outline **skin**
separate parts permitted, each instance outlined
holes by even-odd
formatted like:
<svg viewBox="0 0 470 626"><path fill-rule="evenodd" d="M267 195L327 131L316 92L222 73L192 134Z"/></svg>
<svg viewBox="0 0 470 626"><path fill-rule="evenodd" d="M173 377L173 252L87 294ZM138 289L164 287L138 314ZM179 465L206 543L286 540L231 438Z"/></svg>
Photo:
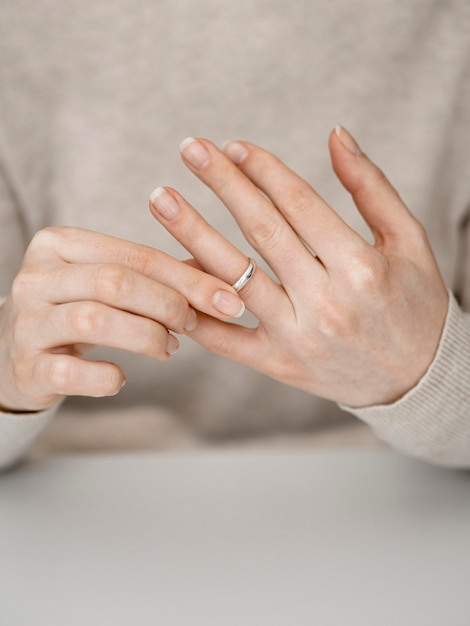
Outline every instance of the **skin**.
<svg viewBox="0 0 470 626"><path fill-rule="evenodd" d="M158 360L165 360L178 349L178 339L167 330L183 334L195 328L198 322L196 309L208 315L226 319L242 312L244 306L235 291L221 280L152 248L82 229L57 227L41 230L32 240L6 302L0 312L0 409L12 412L35 411L51 407L66 395L104 396L117 394L125 381L125 374L116 363L86 361L82 358L94 345L106 346L151 356ZM222 312L219 307L222 298L232 306L232 313Z"/></svg>
<svg viewBox="0 0 470 626"><path fill-rule="evenodd" d="M372 246L347 225L312 187L271 154L248 142L230 142L223 153L206 139L184 141L182 145L183 160L193 173L215 193L234 216L249 243L267 263L279 279L279 284L259 268L241 294L248 308L260 320L256 329L226 323L201 313L197 327L189 335L210 351L246 365L285 383L322 397L354 407L393 403L414 387L427 370L436 352L448 308L448 294L423 228L413 216L379 168L362 153L353 139L343 128L330 135L329 145L333 168L340 181L350 194L373 234L375 242ZM166 192L176 206L170 218L159 213L158 200L151 206L153 214L177 240L181 242L204 270L231 284L245 271L248 259L216 231L174 190L167 188Z"/></svg>

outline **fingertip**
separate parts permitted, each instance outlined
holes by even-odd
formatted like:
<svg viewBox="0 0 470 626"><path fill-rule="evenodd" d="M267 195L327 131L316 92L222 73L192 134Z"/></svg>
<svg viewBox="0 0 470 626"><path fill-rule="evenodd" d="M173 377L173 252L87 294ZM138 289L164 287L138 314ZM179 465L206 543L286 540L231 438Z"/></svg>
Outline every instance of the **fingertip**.
<svg viewBox="0 0 470 626"><path fill-rule="evenodd" d="M126 384L127 380L126 376L122 369L117 364L109 362L103 362L102 367L103 365L102 373L107 379L105 384L103 380L103 387L99 395L102 397L117 395Z"/></svg>
<svg viewBox="0 0 470 626"><path fill-rule="evenodd" d="M333 169L341 183L348 191L352 193L357 184L362 184L364 175L368 168L366 164L369 160L359 146L357 142L351 134L342 126L338 124L331 132L329 138L329 147L332 165Z"/></svg>
<svg viewBox="0 0 470 626"><path fill-rule="evenodd" d="M181 142L179 146L179 152L183 154L186 148L191 144L197 140L193 136L189 136L184 139Z"/></svg>
<svg viewBox="0 0 470 626"><path fill-rule="evenodd" d="M362 151L357 142L350 132L346 130L343 126L337 124L332 132L339 142L341 146L347 150L350 153L356 156L362 155Z"/></svg>
<svg viewBox="0 0 470 626"><path fill-rule="evenodd" d="M249 150L246 145L238 141L225 141L222 147L222 150L224 153L234 164L238 165L244 162L249 154Z"/></svg>
<svg viewBox="0 0 470 626"><path fill-rule="evenodd" d="M121 380L120 381L118 380L116 384L108 393L104 395L108 396L113 396L117 395L126 384L127 380L122 372L120 372L121 376Z"/></svg>
<svg viewBox="0 0 470 626"><path fill-rule="evenodd" d="M186 321L184 325L184 331L189 332L193 331L197 326L198 322L198 319L196 311L193 308L189 307L188 315Z"/></svg>
<svg viewBox="0 0 470 626"><path fill-rule="evenodd" d="M91 397L100 398L116 396L126 384L127 381L126 376L122 369L115 363L102 361L94 363L91 369L87 362L87 366L86 370L82 370L80 380L88 383L77 393L80 395L86 395Z"/></svg>
<svg viewBox="0 0 470 626"><path fill-rule="evenodd" d="M179 214L181 209L175 193L171 188L158 187L150 194L149 201L149 206L152 213L156 218L158 216L168 221L175 219Z"/></svg>
<svg viewBox="0 0 470 626"><path fill-rule="evenodd" d="M214 308L218 313L222 313L222 315L231 318L238 318L242 316L245 311L245 305L238 295L221 289L213 294L212 304Z"/></svg>
<svg viewBox="0 0 470 626"><path fill-rule="evenodd" d="M167 355L171 356L176 353L179 348L179 342L175 336L170 333L168 333L168 339L167 343L166 352Z"/></svg>
<svg viewBox="0 0 470 626"><path fill-rule="evenodd" d="M210 163L211 157L207 148L201 140L190 137L186 137L181 143L179 147L181 156L186 163L196 170L204 169Z"/></svg>

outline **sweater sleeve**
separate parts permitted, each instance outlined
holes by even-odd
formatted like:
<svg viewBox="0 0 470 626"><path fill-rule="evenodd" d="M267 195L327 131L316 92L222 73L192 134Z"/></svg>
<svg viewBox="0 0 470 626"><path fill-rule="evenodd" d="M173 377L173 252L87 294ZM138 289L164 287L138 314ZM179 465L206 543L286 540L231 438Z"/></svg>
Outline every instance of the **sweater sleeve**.
<svg viewBox="0 0 470 626"><path fill-rule="evenodd" d="M27 244L27 235L23 217L16 200L4 163L2 147L0 143L0 298L10 291L11 284L19 269Z"/></svg>
<svg viewBox="0 0 470 626"><path fill-rule="evenodd" d="M58 407L56 406L48 410L40 412L22 414L0 413L0 472L12 466L19 461L33 441L44 428L56 413Z"/></svg>
<svg viewBox="0 0 470 626"><path fill-rule="evenodd" d="M437 352L433 361L426 374L414 388L394 404L355 409L341 406L368 424L381 439L400 451L435 463L452 467L470 467L470 314L463 312L451 293L446 321Z"/></svg>

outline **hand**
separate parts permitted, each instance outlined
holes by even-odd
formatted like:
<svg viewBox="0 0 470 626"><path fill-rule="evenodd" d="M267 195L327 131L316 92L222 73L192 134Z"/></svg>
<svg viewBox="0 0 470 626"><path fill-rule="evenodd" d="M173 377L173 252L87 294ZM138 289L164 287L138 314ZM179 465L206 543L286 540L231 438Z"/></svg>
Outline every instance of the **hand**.
<svg viewBox="0 0 470 626"><path fill-rule="evenodd" d="M178 349L178 340L167 329L180 333L192 330L198 325L195 309L224 318L236 316L244 311L244 305L234 290L220 280L152 248L92 232L73 228L50 228L41 231L34 237L26 253L22 267L12 286L12 290L0 312L0 408L10 411L40 410L51 407L64 395L104 396L117 394L125 380L123 371L114 363L85 361L81 356L94 345L101 345L144 354L163 361Z"/></svg>
<svg viewBox="0 0 470 626"><path fill-rule="evenodd" d="M259 268L241 294L247 306L259 320L258 328L250 329L202 316L197 328L189 334L208 349L258 370L278 380L320 396L355 407L391 403L415 386L430 365L437 348L448 306L448 295L423 228L411 214L384 175L361 151L346 130L338 128L330 137L330 149L333 167L340 181L350 193L374 235L376 245L370 245L341 219L310 186L272 155L249 143L232 142L225 146L225 155L207 140L188 140L182 143L183 159L190 169L217 194L234 216L248 241L265 260L279 279L279 285ZM172 216L159 214L157 202L153 211L158 220L186 247L205 270L230 283L234 282L247 267L247 258L210 227L175 190L166 190L174 205Z"/></svg>

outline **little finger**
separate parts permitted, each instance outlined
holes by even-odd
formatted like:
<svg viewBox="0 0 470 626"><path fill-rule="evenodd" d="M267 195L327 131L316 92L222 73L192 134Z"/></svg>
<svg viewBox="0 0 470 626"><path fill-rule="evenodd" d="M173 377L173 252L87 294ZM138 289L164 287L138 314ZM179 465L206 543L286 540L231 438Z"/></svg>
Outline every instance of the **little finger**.
<svg viewBox="0 0 470 626"><path fill-rule="evenodd" d="M78 357L67 354L44 353L38 361L35 370L35 386L40 389L42 396L69 396L73 395L95 397L100 397L116 395L125 383L125 375L116 364L102 361L87 361Z"/></svg>

